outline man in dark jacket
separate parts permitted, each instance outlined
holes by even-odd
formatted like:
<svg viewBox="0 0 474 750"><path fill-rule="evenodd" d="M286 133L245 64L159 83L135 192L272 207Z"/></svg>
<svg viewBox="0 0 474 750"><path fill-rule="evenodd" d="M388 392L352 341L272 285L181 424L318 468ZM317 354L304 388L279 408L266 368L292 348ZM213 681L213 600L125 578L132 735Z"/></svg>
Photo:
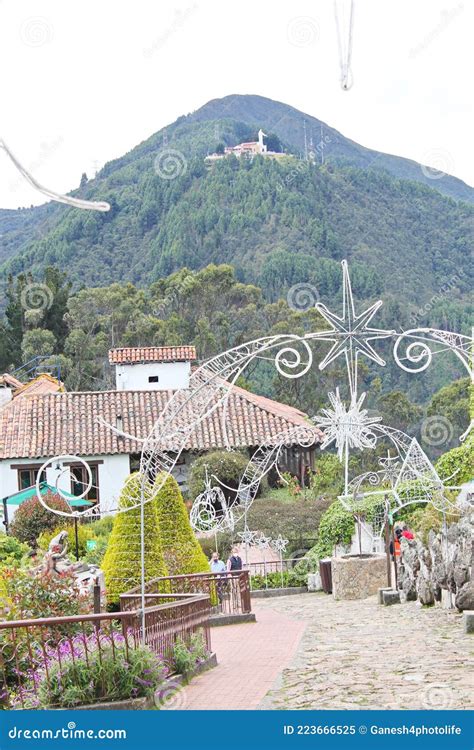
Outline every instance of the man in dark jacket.
<svg viewBox="0 0 474 750"><path fill-rule="evenodd" d="M234 571L242 570L242 560L238 553L238 550L235 546L232 550L232 553L227 562L227 571Z"/></svg>

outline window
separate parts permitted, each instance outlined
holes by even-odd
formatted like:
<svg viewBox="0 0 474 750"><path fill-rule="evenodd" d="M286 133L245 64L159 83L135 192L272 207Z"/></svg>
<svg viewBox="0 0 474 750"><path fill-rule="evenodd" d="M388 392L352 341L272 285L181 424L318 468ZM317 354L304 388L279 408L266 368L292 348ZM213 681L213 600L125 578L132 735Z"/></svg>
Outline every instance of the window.
<svg viewBox="0 0 474 750"><path fill-rule="evenodd" d="M151 383L158 383L159 381L159 376L155 375L153 376L149 376L148 378L148 382Z"/></svg>
<svg viewBox="0 0 474 750"><path fill-rule="evenodd" d="M36 483L39 467L37 468L24 468L18 469L18 487L20 491L30 487Z"/></svg>
<svg viewBox="0 0 474 750"><path fill-rule="evenodd" d="M85 467L81 465L70 465L71 481L71 493L76 496L82 495L89 482L89 478L88 473ZM98 474L98 465L90 465L90 467L92 478L92 486L89 491L84 497L87 500L97 503L99 502Z"/></svg>

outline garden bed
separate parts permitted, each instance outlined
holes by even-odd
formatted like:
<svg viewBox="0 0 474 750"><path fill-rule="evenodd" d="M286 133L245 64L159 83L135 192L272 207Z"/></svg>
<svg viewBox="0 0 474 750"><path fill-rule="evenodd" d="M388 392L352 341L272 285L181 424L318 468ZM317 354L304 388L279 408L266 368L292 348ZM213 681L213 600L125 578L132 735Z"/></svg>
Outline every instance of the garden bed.
<svg viewBox="0 0 474 750"><path fill-rule="evenodd" d="M159 694L167 694L171 689L178 688L185 685L192 679L203 672L216 667L218 663L216 653L211 653L206 660L195 666L193 670L185 676L181 674L170 675L157 690L155 695L125 700L98 703L87 705L74 706L73 710L154 710L159 702ZM63 707L51 710L72 710Z"/></svg>

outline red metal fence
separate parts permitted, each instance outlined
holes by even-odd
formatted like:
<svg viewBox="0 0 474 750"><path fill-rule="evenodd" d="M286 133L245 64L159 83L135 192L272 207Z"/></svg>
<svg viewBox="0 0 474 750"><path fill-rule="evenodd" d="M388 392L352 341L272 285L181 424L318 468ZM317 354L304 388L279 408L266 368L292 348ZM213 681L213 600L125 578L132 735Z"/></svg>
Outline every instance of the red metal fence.
<svg viewBox="0 0 474 750"><path fill-rule="evenodd" d="M52 696L52 706L66 674L76 676L79 682L93 661L130 661L130 652L140 647L143 642L142 615L135 608L126 611L30 620L0 622L0 708L39 708L40 696ZM208 652L211 648L209 621L210 609L209 595L201 594L167 594L161 597L153 596L155 602L147 601L144 626L145 643L167 665L170 672L174 671L174 644L179 637L189 643L193 633L202 633Z"/></svg>
<svg viewBox="0 0 474 750"><path fill-rule="evenodd" d="M211 614L221 614L226 615L251 613L251 605L249 574L248 570L221 573L206 573L170 576L152 579L147 582L145 588L147 600L150 603L166 595L162 593L169 586L174 594L190 594L201 593L209 597L211 605ZM121 610L134 609L141 607L140 587L136 587L120 597Z"/></svg>

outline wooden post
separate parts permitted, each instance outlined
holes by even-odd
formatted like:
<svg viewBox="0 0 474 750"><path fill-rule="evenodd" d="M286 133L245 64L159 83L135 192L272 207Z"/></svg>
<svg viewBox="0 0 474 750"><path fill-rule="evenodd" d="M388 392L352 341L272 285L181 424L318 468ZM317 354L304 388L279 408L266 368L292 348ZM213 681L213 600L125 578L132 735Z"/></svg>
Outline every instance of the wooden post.
<svg viewBox="0 0 474 750"><path fill-rule="evenodd" d="M390 527L388 511L386 510L385 525L385 545L386 549L387 569L387 582L389 587L392 587L391 559L390 552ZM386 507L387 510L388 505L387 499L385 496Z"/></svg>
<svg viewBox="0 0 474 750"><path fill-rule="evenodd" d="M76 516L74 519L75 539L75 546L76 560L79 560L79 551L78 530L78 519Z"/></svg>
<svg viewBox="0 0 474 750"><path fill-rule="evenodd" d="M94 613L101 613L101 590L99 582L97 576L94 581L93 594L93 599Z"/></svg>

